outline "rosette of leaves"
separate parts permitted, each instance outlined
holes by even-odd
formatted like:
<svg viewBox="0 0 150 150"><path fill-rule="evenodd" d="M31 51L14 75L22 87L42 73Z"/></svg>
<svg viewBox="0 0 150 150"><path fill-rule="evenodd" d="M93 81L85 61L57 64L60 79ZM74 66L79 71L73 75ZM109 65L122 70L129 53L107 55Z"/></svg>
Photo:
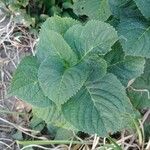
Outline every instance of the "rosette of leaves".
<svg viewBox="0 0 150 150"><path fill-rule="evenodd" d="M145 60L141 57L133 56L126 56L122 49L122 47L118 41L118 36L116 31L110 24L95 20L91 20L83 25L79 22L70 18L62 18L55 16L48 19L42 26L39 37L40 39L37 48L36 56L29 56L24 58L19 65L13 77L11 85L11 94L14 95L32 105L34 114L45 121L47 123L57 126L93 134L95 133L102 137L106 136L110 133L113 133L129 127L132 125L132 121L136 114L133 109L125 89L131 79L136 78L143 73Z"/></svg>

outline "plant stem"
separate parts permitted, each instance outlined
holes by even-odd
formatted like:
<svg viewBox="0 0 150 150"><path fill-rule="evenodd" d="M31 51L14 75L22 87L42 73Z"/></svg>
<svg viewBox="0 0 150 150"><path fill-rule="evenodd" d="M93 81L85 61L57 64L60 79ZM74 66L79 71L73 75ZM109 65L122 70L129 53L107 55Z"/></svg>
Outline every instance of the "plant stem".
<svg viewBox="0 0 150 150"><path fill-rule="evenodd" d="M83 142L79 141L74 141L60 140L35 140L33 141L16 141L17 143L24 146L32 144L39 145L43 145L58 144L71 144L69 143L76 144L85 144L92 145L92 142L84 141Z"/></svg>
<svg viewBox="0 0 150 150"><path fill-rule="evenodd" d="M133 122L137 131L139 142L140 147L141 146L143 141L142 133L138 124L136 120L134 119L133 118Z"/></svg>
<svg viewBox="0 0 150 150"><path fill-rule="evenodd" d="M111 137L107 137L108 140L109 138L109 141L115 145L117 149L118 150L122 150L122 149Z"/></svg>
<svg viewBox="0 0 150 150"><path fill-rule="evenodd" d="M13 114L26 115L26 113L18 112L10 111L4 110L0 110L0 114L4 113L5 114Z"/></svg>

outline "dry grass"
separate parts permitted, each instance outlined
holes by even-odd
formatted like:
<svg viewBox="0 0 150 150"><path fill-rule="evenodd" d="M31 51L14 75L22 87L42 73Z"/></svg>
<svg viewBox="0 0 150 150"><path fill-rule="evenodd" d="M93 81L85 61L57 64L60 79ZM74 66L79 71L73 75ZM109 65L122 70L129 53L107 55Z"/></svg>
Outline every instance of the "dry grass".
<svg viewBox="0 0 150 150"><path fill-rule="evenodd" d="M35 43L36 39L33 35L31 36L28 32L26 28L21 25L17 25L12 21L13 17L8 18L3 14L1 14L0 17L0 149L16 149L14 146L15 142L12 138L11 136L12 132L16 129L28 135L28 131L24 128L22 126L26 127L28 123L28 118L26 117L22 118L19 116L20 112L24 112L25 114L31 108L24 103L16 98L12 97L13 98L6 98L9 85L12 78L12 75L21 59L25 56L31 54L29 53L34 54L33 48L34 48ZM14 112L18 112L19 113L14 113Z"/></svg>
<svg viewBox="0 0 150 150"><path fill-rule="evenodd" d="M8 98L4 98L7 94L8 88L10 84L10 80L12 79L12 75L21 59L25 56L30 54L34 56L34 48L37 41L37 37L32 34L32 36L29 32L24 26L16 24L12 21L12 15L10 18L6 18L5 15L1 15L0 18L0 150L21 150L25 149L28 150L32 147L35 147L35 149L52 150L100 150L104 149L109 150L114 150L114 144L109 144L107 138L101 138L96 135L93 135L83 140L75 135L74 134L74 139L82 142L87 141L92 144L74 144L70 140L70 144L66 145L62 144L57 145L52 145L49 147L42 146L34 144L30 145L20 148L20 145L16 143L15 139L13 139L12 135L15 130L18 130L23 133L33 138L44 140L48 138L41 136L41 137L31 134L31 129L28 128L29 120L28 112L32 109L26 104L14 97ZM123 150L150 150L150 139L146 144L144 137L144 132L143 125L146 120L150 114L150 110L147 110L143 116L142 120L139 121L140 125L138 126L141 136L136 133L132 133L125 131L123 131L116 141L117 144L121 146ZM19 115L23 113L24 115Z"/></svg>

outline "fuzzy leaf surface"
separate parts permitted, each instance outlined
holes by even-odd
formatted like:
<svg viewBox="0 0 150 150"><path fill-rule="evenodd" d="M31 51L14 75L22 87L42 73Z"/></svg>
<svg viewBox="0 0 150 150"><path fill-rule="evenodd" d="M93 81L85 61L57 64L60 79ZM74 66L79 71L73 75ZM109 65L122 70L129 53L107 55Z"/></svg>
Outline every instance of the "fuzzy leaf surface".
<svg viewBox="0 0 150 150"><path fill-rule="evenodd" d="M50 27L49 23L56 24L57 24L56 22L52 21L48 22L46 22L43 26L43 27L40 32L39 39L40 39L37 48L37 56L39 61L41 62L46 58L49 56L58 56L63 59L67 61L71 64L76 63L76 56L72 49L70 47L65 41L63 38L63 36L59 33L58 32L64 33L65 32L65 28L64 30L59 29L58 25L57 27L56 25L55 28ZM69 24L68 27L69 29ZM66 27L67 29L67 26Z"/></svg>
<svg viewBox="0 0 150 150"><path fill-rule="evenodd" d="M116 42L118 38L117 33L113 27L106 23L100 21L96 21L92 20L87 22L85 26L79 25L75 25L68 29L64 36L65 39L71 47L76 53L78 55L79 59L83 59L90 53L96 53L105 54L109 51L111 50L111 46Z"/></svg>
<svg viewBox="0 0 150 150"><path fill-rule="evenodd" d="M33 114L38 118L43 120L47 123L45 124L51 124L56 127L65 128L63 129L68 129L77 130L68 122L67 122L62 113L61 109L58 108L55 103L51 102L51 105L50 105L46 107L39 107L33 106L32 109Z"/></svg>
<svg viewBox="0 0 150 150"><path fill-rule="evenodd" d="M115 64L109 66L108 68L108 72L112 73L117 76L120 81L121 81L124 86L127 86L128 82L132 79L134 79L138 77L143 73L144 69L145 59L140 57L136 57L128 56L124 58L125 59Z"/></svg>
<svg viewBox="0 0 150 150"><path fill-rule="evenodd" d="M111 73L112 73L117 76L117 77L125 87L127 86L129 81L136 78L141 75L144 71L144 69L145 59L141 57L125 56L124 52L123 51L122 47L119 42L118 42L114 44L111 51L106 54L105 57L104 57L108 64L108 66L107 71Z"/></svg>
<svg viewBox="0 0 150 150"><path fill-rule="evenodd" d="M131 0L109 0L110 9L111 9L113 15L117 18L123 18L138 17L142 17L142 15L138 8L136 6L135 2Z"/></svg>
<svg viewBox="0 0 150 150"><path fill-rule="evenodd" d="M117 41L112 47L112 50L105 55L104 58L107 62L108 66L115 64L121 61L125 58L125 55L121 45L120 42Z"/></svg>
<svg viewBox="0 0 150 150"><path fill-rule="evenodd" d="M136 108L148 108L146 107L150 108L150 61L148 58L146 61L146 65L144 71L144 72L141 76L137 78L133 84L130 86L133 87L128 90L128 94L133 104Z"/></svg>
<svg viewBox="0 0 150 150"><path fill-rule="evenodd" d="M28 56L23 59L19 65L13 77L11 84L11 92L10 90L11 95L14 95L32 105L43 107L44 107L51 104L51 101L46 97L45 97L43 92L39 85L38 78L38 72L39 64L36 57L30 56Z"/></svg>
<svg viewBox="0 0 150 150"><path fill-rule="evenodd" d="M40 107L33 107L32 112L33 110L33 114L39 118L40 118L46 122L48 124L53 124L53 125L58 127L62 127L66 125L66 121L61 112L53 102L52 105L42 108Z"/></svg>
<svg viewBox="0 0 150 150"><path fill-rule="evenodd" d="M115 76L111 74L107 74L106 76L98 81L89 84L84 87L73 97L62 106L62 110L65 117L67 121L74 125L73 126L82 131L92 134L96 133L100 136L107 136L111 131L111 133L120 130L125 127L129 124L131 123L130 117L128 117L132 115L132 107L129 102L129 100L126 95L124 87L122 86L120 82Z"/></svg>
<svg viewBox="0 0 150 150"><path fill-rule="evenodd" d="M88 68L86 63L81 63L69 68L66 68L64 63L63 60L60 59L55 57L51 58L48 57L45 61L44 60L40 66L38 76L40 85L43 90L44 94L47 96L54 102L58 105L60 105L67 101L71 96L72 96L82 87L88 76L89 72Z"/></svg>
<svg viewBox="0 0 150 150"><path fill-rule="evenodd" d="M98 80L106 75L107 71L107 62L102 58L101 58L97 55L92 55L88 57L85 59L85 61L87 64L89 68L90 72L88 77L87 82L92 82Z"/></svg>
<svg viewBox="0 0 150 150"><path fill-rule="evenodd" d="M91 19L97 19L103 21L105 21L110 17L111 13L109 5L108 0L85 0L87 1L83 0L78 0L78 1L74 3L73 8L73 9L76 14L81 16L84 15L88 16Z"/></svg>
<svg viewBox="0 0 150 150"><path fill-rule="evenodd" d="M49 18L43 23L42 28L41 30L45 28L49 30L52 30L62 35L64 35L65 32L72 26L76 24L80 24L80 22L78 22L78 21L68 17L64 17L62 18L58 16L54 16Z"/></svg>
<svg viewBox="0 0 150 150"><path fill-rule="evenodd" d="M150 1L148 0L134 0L140 11L142 12L143 16L144 16L148 19L150 19Z"/></svg>
<svg viewBox="0 0 150 150"><path fill-rule="evenodd" d="M121 40L120 39L124 51L126 55L136 56L147 57L145 58L150 58L150 52L149 54L150 48L150 27L147 22L141 20L135 19L124 19L126 20L122 20L118 27L118 32L121 37L122 37Z"/></svg>

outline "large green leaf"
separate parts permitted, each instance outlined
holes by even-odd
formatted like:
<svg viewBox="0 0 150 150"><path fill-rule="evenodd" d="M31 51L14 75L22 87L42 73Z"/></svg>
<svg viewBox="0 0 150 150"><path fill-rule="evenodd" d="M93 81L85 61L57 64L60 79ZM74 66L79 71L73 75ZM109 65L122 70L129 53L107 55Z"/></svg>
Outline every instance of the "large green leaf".
<svg viewBox="0 0 150 150"><path fill-rule="evenodd" d="M88 21L85 26L79 25L75 25L68 29L64 36L65 39L72 48L78 55L79 59L83 59L85 57L90 53L97 52L101 54L104 54L111 50L111 46L115 43L118 38L117 33L113 27L106 23L99 21L95 21L91 20L93 21Z"/></svg>
<svg viewBox="0 0 150 150"><path fill-rule="evenodd" d="M132 118L132 108L127 97L125 93L125 89L124 88L119 81L115 76L111 74L107 74L106 76L98 81L96 81L87 85L83 88L73 97L62 106L62 110L65 117L67 121L68 121L79 130L93 134L96 133L100 136L105 136L109 133L112 133L122 129L123 128L128 126L131 122L130 117Z"/></svg>
<svg viewBox="0 0 150 150"><path fill-rule="evenodd" d="M13 95L14 95L23 100L31 104L32 105L43 107L47 106L51 104L51 102L48 98L44 96L43 92L39 85L38 80L38 73L39 63L37 62L37 58L32 56L28 56L23 59L19 65L13 77L11 84L10 94Z"/></svg>
<svg viewBox="0 0 150 150"><path fill-rule="evenodd" d="M65 28L64 30L61 29L57 26L53 27L53 28L48 24L50 22L47 22L43 25L43 27L40 32L39 38L40 38L37 48L37 54L38 60L42 62L46 57L51 56L56 56L56 55L63 59L71 64L77 63L76 62L76 56L75 54L68 44L64 41L63 36L59 33L57 32L65 32ZM53 24L58 24L55 22L49 21ZM69 26L66 22L66 28L68 27L69 29ZM54 18L50 20L54 20L56 18ZM65 22L64 25L65 27ZM65 21L64 19L63 21Z"/></svg>
<svg viewBox="0 0 150 150"><path fill-rule="evenodd" d="M145 71L144 69L144 74L141 75L143 76L138 77L135 81L131 86L133 88L129 88L128 90L128 94L133 104L136 108L143 108L150 107L150 61L149 58L146 62Z"/></svg>
<svg viewBox="0 0 150 150"><path fill-rule="evenodd" d="M109 6L108 0L85 0L87 1L83 0L78 0L78 1L74 3L73 8L73 9L76 14L81 16L84 15L88 16L91 19L97 19L103 21L105 21L110 17L111 13Z"/></svg>
<svg viewBox="0 0 150 150"><path fill-rule="evenodd" d="M148 19L150 19L150 1L148 0L134 0L136 3L140 11L142 12L143 16L144 16Z"/></svg>
<svg viewBox="0 0 150 150"><path fill-rule="evenodd" d="M49 57L44 61L41 63L39 70L39 81L41 88L42 86L43 91L45 94L47 96L54 102L58 105L62 104L65 102L72 96L82 87L88 76L89 72L88 67L86 63L81 63L69 68L66 67L64 61L58 58L54 57Z"/></svg>
<svg viewBox="0 0 150 150"><path fill-rule="evenodd" d="M118 27L118 32L122 38L120 40L123 47L123 49L126 55L136 56L140 56L149 58L150 56L150 52L149 54L150 48L150 27L147 22L141 20L135 19L131 19L127 18L129 19L122 20Z"/></svg>

